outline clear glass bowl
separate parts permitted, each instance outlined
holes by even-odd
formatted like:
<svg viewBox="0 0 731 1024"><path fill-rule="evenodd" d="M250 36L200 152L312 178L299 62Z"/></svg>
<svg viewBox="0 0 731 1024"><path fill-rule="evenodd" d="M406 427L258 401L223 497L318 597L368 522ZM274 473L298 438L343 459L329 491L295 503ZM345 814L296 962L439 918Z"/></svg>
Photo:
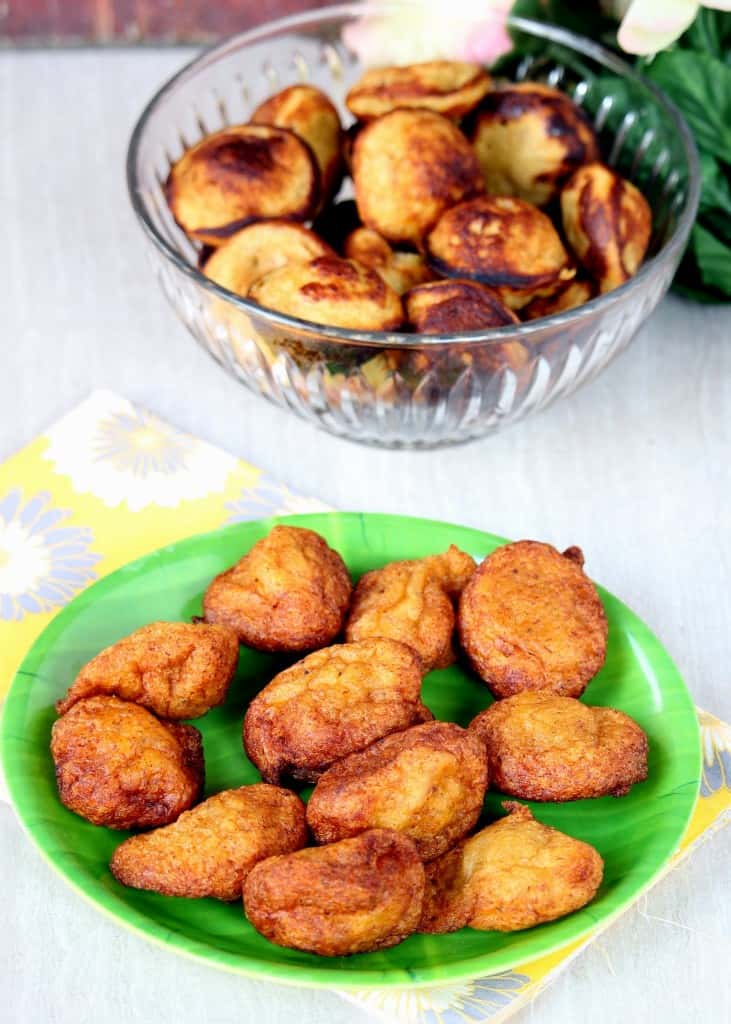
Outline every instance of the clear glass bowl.
<svg viewBox="0 0 731 1024"><path fill-rule="evenodd" d="M142 113L130 141L127 164L128 187L133 206L149 240L156 275L179 317L208 352L247 387L332 433L362 442L398 447L429 447L483 436L547 405L595 376L629 342L670 286L695 216L699 193L699 167L694 142L681 116L665 96L609 51L567 31L520 19L512 19L532 52L507 70L511 78L545 81L568 92L589 114L599 135L606 160L639 186L653 207L654 229L648 258L633 280L577 309L521 325L459 335L430 336L402 333L367 333L317 325L269 311L216 285L197 270L198 251L175 224L165 201L164 187L172 162L203 136L226 125L244 122L264 97L304 79L324 89L349 122L343 98L362 68L342 42L342 28L368 10L365 4L346 4L287 18L236 36L202 54L164 85Z"/></svg>

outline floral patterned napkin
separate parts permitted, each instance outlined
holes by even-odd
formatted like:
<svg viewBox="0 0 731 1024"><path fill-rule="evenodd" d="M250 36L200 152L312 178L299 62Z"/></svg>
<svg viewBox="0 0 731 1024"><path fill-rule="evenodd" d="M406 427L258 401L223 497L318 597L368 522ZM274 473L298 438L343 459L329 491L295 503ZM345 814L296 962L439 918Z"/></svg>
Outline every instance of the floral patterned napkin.
<svg viewBox="0 0 731 1024"><path fill-rule="evenodd" d="M320 501L302 497L263 475L259 469L177 429L112 392L98 391L46 432L0 466L0 701L26 651L57 611L90 583L133 559L176 540L229 523L277 514L328 510ZM378 1017L407 1024L463 1024L464 1020L500 1022L529 1001L611 922L606 922L585 939L511 971L456 985L419 989L339 993ZM704 746L704 772L700 798L686 834L666 872L731 818L731 727L705 712L698 711Z"/></svg>

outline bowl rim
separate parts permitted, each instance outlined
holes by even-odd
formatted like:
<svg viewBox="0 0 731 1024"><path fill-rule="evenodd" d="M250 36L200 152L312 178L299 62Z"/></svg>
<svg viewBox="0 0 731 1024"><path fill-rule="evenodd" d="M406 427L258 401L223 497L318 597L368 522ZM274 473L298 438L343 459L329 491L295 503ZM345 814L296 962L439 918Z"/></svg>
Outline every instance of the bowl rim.
<svg viewBox="0 0 731 1024"><path fill-rule="evenodd" d="M681 141L688 168L686 197L671 236L654 256L644 262L635 275L622 285L573 309L531 321L480 331L429 335L399 331L364 331L337 327L298 318L266 308L217 284L179 253L163 236L152 221L144 204L137 172L139 150L149 121L161 103L180 81L217 58L220 51L257 42L275 32L297 31L334 18L361 17L373 10L383 14L383 4L344 3L319 8L269 21L206 47L163 83L147 103L134 126L128 145L126 160L126 184L131 205L145 233L166 259L200 287L242 312L265 321L271 326L296 331L298 336L310 335L316 343L337 343L374 348L422 348L447 344L476 345L497 344L531 338L547 329L568 328L595 314L601 314L623 301L630 292L641 287L659 262L670 259L684 247L696 216L701 190L700 162L694 138L682 114L666 94L620 57L593 41L569 30L530 19L508 15L508 26L566 46L603 64L611 70L645 88L668 116ZM414 0L394 0L390 7L408 7Z"/></svg>

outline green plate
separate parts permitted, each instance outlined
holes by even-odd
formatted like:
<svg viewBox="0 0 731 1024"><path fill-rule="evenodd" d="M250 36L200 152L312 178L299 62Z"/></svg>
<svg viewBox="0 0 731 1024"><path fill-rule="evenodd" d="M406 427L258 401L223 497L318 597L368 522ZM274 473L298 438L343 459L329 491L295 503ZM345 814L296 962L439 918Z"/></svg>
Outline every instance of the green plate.
<svg viewBox="0 0 731 1024"><path fill-rule="evenodd" d="M124 888L113 879L106 865L124 834L91 825L65 809L58 799L49 747L54 701L64 693L80 667L103 647L153 619L186 619L200 611L202 593L210 578L235 561L278 522L305 525L321 533L342 554L354 577L392 560L426 556L454 543L481 559L504 540L472 529L419 519L375 514L334 513L241 523L166 547L109 575L71 602L51 623L27 655L11 687L2 723L2 760L9 790L21 823L46 859L80 894L121 923L171 949L244 974L291 984L340 988L433 985L504 971L576 940L626 907L661 871L679 843L692 812L700 780L700 742L693 702L669 656L647 627L617 599L600 589L610 624L607 663L586 691L587 703L617 706L635 718L650 736L649 779L624 798L535 805L536 817L594 845L605 859L605 880L590 906L559 921L512 934L465 930L445 936L413 936L397 947L381 952L329 959L280 948L260 937L245 919L240 905L169 897ZM207 794L259 780L259 775L242 753L241 722L249 699L271 678L280 664L274 657L243 649L238 674L225 705L194 722L204 735ZM436 716L464 724L491 702L486 687L459 667L432 672L424 681L423 697ZM487 795L485 821L500 815L500 795Z"/></svg>

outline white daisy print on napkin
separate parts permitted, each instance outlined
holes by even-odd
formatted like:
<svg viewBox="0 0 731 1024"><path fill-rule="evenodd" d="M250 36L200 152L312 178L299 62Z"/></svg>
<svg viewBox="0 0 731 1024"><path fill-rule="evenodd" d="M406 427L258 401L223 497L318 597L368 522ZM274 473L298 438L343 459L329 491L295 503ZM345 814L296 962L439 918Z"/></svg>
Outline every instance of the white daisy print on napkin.
<svg viewBox="0 0 731 1024"><path fill-rule="evenodd" d="M253 487L244 487L235 501L226 504L226 509L230 514L226 522L233 523L255 519L270 515L288 515L331 511L331 507L317 499L305 497L292 491L286 486L262 476Z"/></svg>
<svg viewBox="0 0 731 1024"><path fill-rule="evenodd" d="M0 619L7 621L20 621L28 615L52 611L64 605L97 576L93 568L103 557L92 550L93 534L89 528L65 525L65 521L72 515L71 511L54 507L50 493L39 492L26 498L19 487L0 497Z"/></svg>
<svg viewBox="0 0 731 1024"><path fill-rule="evenodd" d="M69 478L75 491L94 495L111 508L126 503L131 511L138 511L149 506L176 508L181 502L201 499L222 490L230 473L237 468L237 460L218 448L178 430L156 416L111 393L99 391L95 393L80 407L53 427L48 434L49 444L44 457L52 463L56 472Z"/></svg>

